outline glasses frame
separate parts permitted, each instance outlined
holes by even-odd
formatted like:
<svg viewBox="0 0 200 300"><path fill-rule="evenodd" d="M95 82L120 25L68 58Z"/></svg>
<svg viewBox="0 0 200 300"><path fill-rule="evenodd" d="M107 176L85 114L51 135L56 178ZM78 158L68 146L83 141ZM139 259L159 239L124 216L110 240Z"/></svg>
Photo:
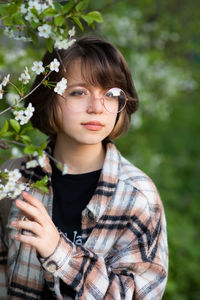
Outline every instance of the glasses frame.
<svg viewBox="0 0 200 300"><path fill-rule="evenodd" d="M106 111L112 114L117 114L121 112L126 106L126 104L129 100L130 101L127 97L125 92L120 88L116 87L111 87L113 88L108 89L102 97L95 97L95 99L102 100L103 100L103 103L102 104ZM104 103L105 99L105 94L110 90L115 88L120 90L124 93L125 97L125 101L124 105L119 111L115 112L110 112L106 107ZM68 99L64 96L59 94L59 96L61 96L66 102L67 100ZM67 90L66 88L65 91Z"/></svg>

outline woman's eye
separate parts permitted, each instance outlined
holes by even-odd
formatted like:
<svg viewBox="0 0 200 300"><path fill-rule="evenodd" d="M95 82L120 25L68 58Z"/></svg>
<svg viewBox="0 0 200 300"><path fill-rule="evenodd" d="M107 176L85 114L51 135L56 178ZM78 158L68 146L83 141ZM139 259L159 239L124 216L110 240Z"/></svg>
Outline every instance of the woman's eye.
<svg viewBox="0 0 200 300"><path fill-rule="evenodd" d="M80 96L85 94L84 91L78 90L79 91L74 91L70 92L70 94L68 95L73 96Z"/></svg>

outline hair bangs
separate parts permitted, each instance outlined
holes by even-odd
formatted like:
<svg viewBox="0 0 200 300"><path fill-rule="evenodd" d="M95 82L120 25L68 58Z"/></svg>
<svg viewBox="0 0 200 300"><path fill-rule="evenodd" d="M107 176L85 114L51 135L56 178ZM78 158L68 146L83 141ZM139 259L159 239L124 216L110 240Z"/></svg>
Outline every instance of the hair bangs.
<svg viewBox="0 0 200 300"><path fill-rule="evenodd" d="M82 76L87 83L93 86L98 86L104 88L102 89L106 89L114 87L118 87L123 89L123 85L124 79L122 75L121 77L120 67L114 63L113 59L109 61L107 57L104 55L99 55L95 52L88 56L82 56L81 59L81 70Z"/></svg>

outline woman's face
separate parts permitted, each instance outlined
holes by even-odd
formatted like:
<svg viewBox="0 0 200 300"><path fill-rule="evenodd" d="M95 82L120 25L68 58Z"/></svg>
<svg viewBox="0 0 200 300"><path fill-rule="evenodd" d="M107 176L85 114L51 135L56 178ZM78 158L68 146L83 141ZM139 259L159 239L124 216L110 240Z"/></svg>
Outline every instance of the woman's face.
<svg viewBox="0 0 200 300"><path fill-rule="evenodd" d="M73 100L73 96L76 95L75 99L77 99L77 95L81 97L82 89L83 92L88 91L90 95L89 100L83 109L79 109L78 103L76 108L76 102L73 102L73 109L67 102L67 96L65 99L61 96L57 95L61 112L61 117L62 131L57 133L63 136L64 135L67 139L77 143L86 145L95 144L101 143L103 139L107 137L110 134L114 127L117 115L117 113L111 113L106 110L101 100L106 91L100 87L96 87L88 84L83 78L81 72L81 59L76 59L71 65L68 71L67 80L67 91L63 94L64 98L65 96L68 90L71 91L72 99Z"/></svg>

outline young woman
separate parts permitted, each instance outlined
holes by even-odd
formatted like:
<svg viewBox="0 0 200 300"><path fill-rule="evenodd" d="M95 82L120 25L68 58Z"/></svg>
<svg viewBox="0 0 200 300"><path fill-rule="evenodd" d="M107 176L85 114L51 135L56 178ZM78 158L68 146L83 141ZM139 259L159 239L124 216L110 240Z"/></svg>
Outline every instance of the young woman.
<svg viewBox="0 0 200 300"><path fill-rule="evenodd" d="M67 79L67 88L62 95L55 94L54 90L41 85L26 101L26 106L31 102L35 110L32 120L32 124L50 137L46 151L58 161L68 166L68 173L63 175L52 159L47 158L44 167L27 168L27 163L31 158L27 156L6 162L1 169L11 169L19 168L23 176L22 181L32 183L47 175L49 193L42 194L35 190L31 190L27 193L23 192L21 198L14 201L3 199L0 203L1 230L0 289L0 299L82 299L87 300L116 299L161 299L165 288L167 278L168 258L165 217L162 204L155 186L149 177L121 156L112 141L128 128L131 115L136 110L138 101L136 92L133 85L130 72L124 59L118 50L111 44L97 37L83 37L76 41L70 48L45 54L43 62L46 67L54 58L62 60L62 67L58 73L51 72L50 81L58 81L63 77ZM33 86L35 86L42 80L42 75L38 75Z"/></svg>

